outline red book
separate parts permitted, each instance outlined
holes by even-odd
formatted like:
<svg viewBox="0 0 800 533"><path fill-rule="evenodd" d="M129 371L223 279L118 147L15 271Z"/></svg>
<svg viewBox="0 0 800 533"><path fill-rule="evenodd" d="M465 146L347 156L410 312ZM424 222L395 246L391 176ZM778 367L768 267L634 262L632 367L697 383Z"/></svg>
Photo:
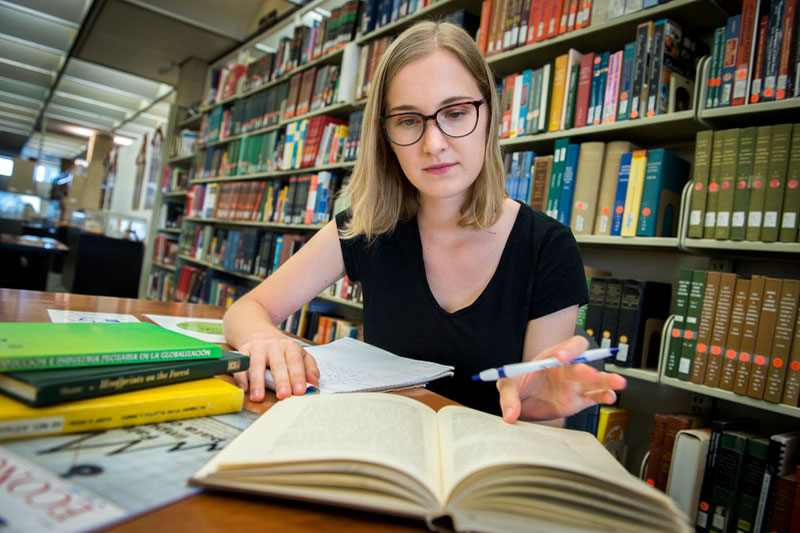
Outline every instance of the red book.
<svg viewBox="0 0 800 533"><path fill-rule="evenodd" d="M583 55L581 59L578 84L578 90L575 105L575 112L574 127L582 127L587 125L588 109L590 100L593 69L594 61L596 54L592 52Z"/></svg>
<svg viewBox="0 0 800 533"><path fill-rule="evenodd" d="M776 100L781 100L786 98L789 87L789 80L790 60L793 49L792 45L797 6L797 0L785 0L784 26L783 31L778 76L776 86Z"/></svg>
<svg viewBox="0 0 800 533"><path fill-rule="evenodd" d="M550 38L558 35L559 26L560 20L559 20L563 5L563 0L548 0L547 15L545 22L546 28L545 26L543 38Z"/></svg>
<svg viewBox="0 0 800 533"><path fill-rule="evenodd" d="M576 24L578 17L578 11L582 6L582 0L570 0L568 14L566 32L574 31L576 28Z"/></svg>
<svg viewBox="0 0 800 533"><path fill-rule="evenodd" d="M742 4L741 26L738 44L733 93L731 102L732 106L745 104L748 97L749 80L752 76L750 69L755 52L755 37L757 33L759 20L758 15L760 0L744 0Z"/></svg>
<svg viewBox="0 0 800 533"><path fill-rule="evenodd" d="M478 45L482 53L486 56L489 36L489 30L492 6L492 0L483 0L481 8L480 24L479 31Z"/></svg>
<svg viewBox="0 0 800 533"><path fill-rule="evenodd" d="M769 15L765 15L760 18L759 23L755 56L751 82L749 99L750 103L755 103L760 100L763 87L764 66L765 62L767 42Z"/></svg>
<svg viewBox="0 0 800 533"><path fill-rule="evenodd" d="M538 40L539 29L542 18L543 6L547 3L543 1L536 1L531 4L528 23L528 33L526 41L526 44L532 44Z"/></svg>

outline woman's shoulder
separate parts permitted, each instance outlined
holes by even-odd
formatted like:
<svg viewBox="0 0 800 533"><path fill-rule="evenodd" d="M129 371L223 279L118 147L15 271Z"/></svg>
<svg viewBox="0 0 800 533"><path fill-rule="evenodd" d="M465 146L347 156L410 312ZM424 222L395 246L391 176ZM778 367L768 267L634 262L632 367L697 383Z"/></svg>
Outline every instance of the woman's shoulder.
<svg viewBox="0 0 800 533"><path fill-rule="evenodd" d="M550 216L532 207L526 203L520 202L520 207L518 217L519 225L523 231L539 238L572 236L571 229L567 226Z"/></svg>

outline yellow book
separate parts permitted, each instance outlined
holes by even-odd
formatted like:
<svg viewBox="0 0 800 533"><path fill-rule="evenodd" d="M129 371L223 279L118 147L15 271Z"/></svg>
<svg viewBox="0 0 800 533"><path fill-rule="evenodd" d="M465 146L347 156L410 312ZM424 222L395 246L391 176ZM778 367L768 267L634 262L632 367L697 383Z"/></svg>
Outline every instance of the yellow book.
<svg viewBox="0 0 800 533"><path fill-rule="evenodd" d="M556 58L555 63L552 93L551 98L550 115L548 131L557 131L561 129L561 123L562 111L565 95L565 88L568 66L568 54L564 54Z"/></svg>
<svg viewBox="0 0 800 533"><path fill-rule="evenodd" d="M215 377L130 392L36 408L29 406L0 394L0 440L15 438L80 432L113 428L235 412L241 409L243 402L243 392L237 387Z"/></svg>
<svg viewBox="0 0 800 533"><path fill-rule="evenodd" d="M632 237L636 236L638 217L641 201L647 162L647 150L638 150L633 152L629 180L625 199L623 219L623 224L621 230L621 236L627 236Z"/></svg>
<svg viewBox="0 0 800 533"><path fill-rule="evenodd" d="M608 406L601 406L598 421L597 438L604 447L621 462L624 462L626 449L626 444L625 440L629 416L629 411L623 408Z"/></svg>

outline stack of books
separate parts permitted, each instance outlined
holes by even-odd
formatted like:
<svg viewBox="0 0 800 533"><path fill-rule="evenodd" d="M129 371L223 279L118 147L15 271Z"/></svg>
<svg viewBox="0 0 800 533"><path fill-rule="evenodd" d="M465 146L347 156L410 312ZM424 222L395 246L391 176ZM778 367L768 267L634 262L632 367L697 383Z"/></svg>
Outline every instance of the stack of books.
<svg viewBox="0 0 800 533"><path fill-rule="evenodd" d="M1 323L0 328L0 421L0 439L27 437L104 429L235 412L242 408L243 394L237 387L212 376L248 369L249 360L246 356L222 350L218 345L202 341L147 323Z"/></svg>

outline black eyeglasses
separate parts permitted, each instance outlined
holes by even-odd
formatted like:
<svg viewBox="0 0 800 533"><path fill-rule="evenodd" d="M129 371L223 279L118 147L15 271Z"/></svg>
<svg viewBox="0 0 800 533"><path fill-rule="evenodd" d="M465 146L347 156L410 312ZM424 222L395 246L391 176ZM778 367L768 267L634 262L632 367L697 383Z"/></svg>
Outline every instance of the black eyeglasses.
<svg viewBox="0 0 800 533"><path fill-rule="evenodd" d="M464 137L472 133L476 128L479 117L479 108L487 99L483 98L478 100L453 104L444 107L430 115L408 112L383 116L379 119L390 141L399 146L407 146L412 145L419 141L424 134L426 125L428 120L433 120L441 132L450 137Z"/></svg>

